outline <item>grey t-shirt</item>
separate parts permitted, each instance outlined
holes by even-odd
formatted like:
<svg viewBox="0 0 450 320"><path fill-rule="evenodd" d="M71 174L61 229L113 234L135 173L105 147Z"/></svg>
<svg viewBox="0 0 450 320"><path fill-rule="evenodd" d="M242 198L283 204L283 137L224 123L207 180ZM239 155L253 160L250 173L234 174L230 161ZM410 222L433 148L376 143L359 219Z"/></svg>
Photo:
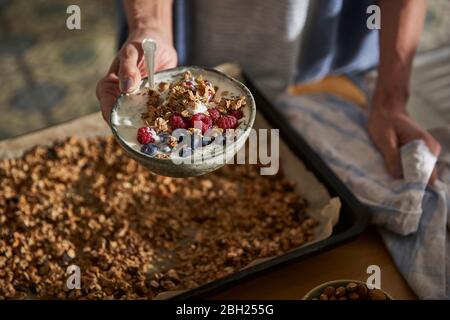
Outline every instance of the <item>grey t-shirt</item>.
<svg viewBox="0 0 450 320"><path fill-rule="evenodd" d="M224 62L237 62L265 93L268 96L274 97L281 93L294 78L295 74L301 37L307 14L309 0L229 0L223 1L195 0L195 17L192 28L191 43L192 64L207 66L214 66Z"/></svg>
<svg viewBox="0 0 450 320"><path fill-rule="evenodd" d="M374 4L375 0L260 0L213 0L176 0L176 8L184 3L190 10L181 10L182 15L191 17L187 28L178 30L190 33L184 38L189 40L185 46L190 53L187 63L208 66L212 66L226 62L238 62L242 68L264 92L267 97L273 100L292 82L308 81L319 78L331 73L340 74L355 73L376 67L378 63L378 35L376 30L368 30L366 22L368 17L367 10L369 6Z"/></svg>

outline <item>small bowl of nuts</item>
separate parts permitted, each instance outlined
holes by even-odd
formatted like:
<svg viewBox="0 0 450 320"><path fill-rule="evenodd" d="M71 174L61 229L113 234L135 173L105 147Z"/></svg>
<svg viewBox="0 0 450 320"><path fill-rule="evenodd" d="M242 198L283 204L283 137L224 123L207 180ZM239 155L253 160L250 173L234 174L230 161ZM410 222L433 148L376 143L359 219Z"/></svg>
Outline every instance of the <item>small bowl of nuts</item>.
<svg viewBox="0 0 450 320"><path fill-rule="evenodd" d="M354 280L334 280L322 284L309 291L303 298L303 300L374 300L395 300L388 293L380 289L369 289L365 282Z"/></svg>

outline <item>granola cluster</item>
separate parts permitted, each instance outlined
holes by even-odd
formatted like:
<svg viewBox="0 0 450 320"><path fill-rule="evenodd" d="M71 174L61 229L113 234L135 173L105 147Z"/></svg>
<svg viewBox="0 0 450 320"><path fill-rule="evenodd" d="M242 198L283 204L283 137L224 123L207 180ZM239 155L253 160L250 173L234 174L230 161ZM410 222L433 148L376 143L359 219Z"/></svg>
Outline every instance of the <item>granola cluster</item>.
<svg viewBox="0 0 450 320"><path fill-rule="evenodd" d="M18 159L0 161L0 298L24 298L29 297L71 299L118 299L153 298L163 291L190 289L233 273L257 259L281 254L313 239L316 222L307 216L307 204L294 190L294 185L281 174L274 176L261 176L256 165L227 166L213 173L197 178L177 179L153 175L124 154L111 137L82 140L71 138L52 147L37 146ZM81 274L81 289L68 290L66 283L69 276L66 272L69 265L79 266Z"/></svg>
<svg viewBox="0 0 450 320"><path fill-rule="evenodd" d="M160 156L173 150L173 146L160 139L160 135L171 135L175 129L184 129L188 131L186 140L190 140L192 135L198 136L199 141L206 140L201 146L188 145L186 154L192 154L193 149L212 143L216 137L224 135L226 130L236 128L245 121L243 110L247 104L245 96L233 96L227 91L221 91L208 80L201 75L195 77L188 71L183 74L181 78L173 82L160 82L155 90L150 89L148 93L147 110L142 116L145 126L138 129L137 140L142 145L141 151L152 156ZM140 135L138 130L151 132L150 137ZM204 135L209 137L204 139Z"/></svg>

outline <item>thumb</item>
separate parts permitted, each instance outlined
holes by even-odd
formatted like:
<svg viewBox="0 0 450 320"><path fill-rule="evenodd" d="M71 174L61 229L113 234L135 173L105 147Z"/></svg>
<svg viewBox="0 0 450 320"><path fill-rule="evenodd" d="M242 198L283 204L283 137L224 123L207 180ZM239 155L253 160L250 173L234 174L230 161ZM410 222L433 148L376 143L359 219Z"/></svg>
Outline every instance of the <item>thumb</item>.
<svg viewBox="0 0 450 320"><path fill-rule="evenodd" d="M119 77L120 83L119 81L121 91L126 93L127 92L131 92L136 89L141 80L140 71L138 67L138 62L139 54L136 48L132 46L126 46L120 54Z"/></svg>
<svg viewBox="0 0 450 320"><path fill-rule="evenodd" d="M377 146L382 153L384 158L385 164L389 173L392 177L397 179L401 178L403 174L402 171L401 158L399 149L398 140L394 130L388 130L383 136L380 140Z"/></svg>

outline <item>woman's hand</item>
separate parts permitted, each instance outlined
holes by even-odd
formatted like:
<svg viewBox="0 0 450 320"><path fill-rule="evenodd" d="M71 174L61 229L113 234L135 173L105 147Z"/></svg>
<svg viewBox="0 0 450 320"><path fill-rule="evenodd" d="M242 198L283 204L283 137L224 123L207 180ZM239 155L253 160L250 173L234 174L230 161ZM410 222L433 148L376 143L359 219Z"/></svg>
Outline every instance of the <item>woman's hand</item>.
<svg viewBox="0 0 450 320"><path fill-rule="evenodd" d="M103 117L109 123L109 118L112 107L115 101L121 92L131 92L137 88L141 79L147 75L143 52L141 45L142 41L146 38L151 38L157 43L157 49L155 55L155 71L159 71L177 66L177 54L171 40L164 35L165 33L155 29L138 29L131 32L127 40L122 47L113 61L106 75L98 82L96 92L100 105Z"/></svg>
<svg viewBox="0 0 450 320"><path fill-rule="evenodd" d="M401 178L403 174L401 163L400 147L411 141L420 139L424 141L432 153L437 156L441 153L441 146L427 131L423 129L407 114L405 106L406 104L406 99L397 99L388 100L375 97L374 102L369 115L369 121L368 126L369 134L373 141L384 157L385 163L389 173L394 178ZM431 184L435 181L436 177L435 169L430 179Z"/></svg>
<svg viewBox="0 0 450 320"><path fill-rule="evenodd" d="M441 146L430 134L411 119L406 110L406 106L409 88L409 82L412 64L426 12L426 1L417 1L399 0L395 1L379 0L379 4L383 13L381 17L380 42L380 61L378 69L379 76L369 117L368 131L373 141L383 155L389 173L395 178L401 178L403 174L400 156L400 147L413 140L420 139L424 141L432 153L438 156L441 150ZM430 179L432 184L436 178L435 170Z"/></svg>

